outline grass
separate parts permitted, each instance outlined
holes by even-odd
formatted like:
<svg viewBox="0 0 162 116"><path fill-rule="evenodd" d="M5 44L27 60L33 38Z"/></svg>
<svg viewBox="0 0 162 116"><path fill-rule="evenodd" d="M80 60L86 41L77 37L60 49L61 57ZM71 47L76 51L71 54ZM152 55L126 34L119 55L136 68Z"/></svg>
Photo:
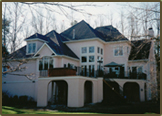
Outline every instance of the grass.
<svg viewBox="0 0 162 116"><path fill-rule="evenodd" d="M100 114L98 113L83 112L69 112L55 111L45 111L43 110L39 111L41 110L27 109L20 109L13 107L6 106L2 106L2 114Z"/></svg>

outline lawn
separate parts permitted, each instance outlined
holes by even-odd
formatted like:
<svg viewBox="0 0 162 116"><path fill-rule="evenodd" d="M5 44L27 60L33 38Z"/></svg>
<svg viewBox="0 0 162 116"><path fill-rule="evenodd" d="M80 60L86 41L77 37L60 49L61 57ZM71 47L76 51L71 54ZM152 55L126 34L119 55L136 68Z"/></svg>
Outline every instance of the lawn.
<svg viewBox="0 0 162 116"><path fill-rule="evenodd" d="M58 110L54 111L55 110L51 111L53 110L49 111L51 110L45 110L45 112L42 108L42 110L26 109L20 109L13 107L6 106L2 106L2 114L100 114L102 113L97 113L83 112L68 112L56 111Z"/></svg>

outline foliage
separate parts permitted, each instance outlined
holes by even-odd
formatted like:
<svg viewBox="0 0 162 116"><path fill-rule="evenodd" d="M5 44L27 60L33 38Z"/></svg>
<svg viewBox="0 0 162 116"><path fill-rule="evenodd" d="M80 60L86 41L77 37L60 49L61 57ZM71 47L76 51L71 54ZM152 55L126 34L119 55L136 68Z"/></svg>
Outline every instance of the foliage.
<svg viewBox="0 0 162 116"><path fill-rule="evenodd" d="M17 95L13 96L6 91L4 92L3 90L2 95L2 105L11 106L36 106L36 103L32 97L26 96L20 96L18 97Z"/></svg>
<svg viewBox="0 0 162 116"><path fill-rule="evenodd" d="M98 114L100 113L96 113L82 112L84 113L80 112L69 112L55 111L50 111L46 110L48 111L43 110L39 110L27 109L19 109L14 107L2 106L2 114Z"/></svg>
<svg viewBox="0 0 162 116"><path fill-rule="evenodd" d="M2 57L6 57L9 53L6 47L2 45Z"/></svg>

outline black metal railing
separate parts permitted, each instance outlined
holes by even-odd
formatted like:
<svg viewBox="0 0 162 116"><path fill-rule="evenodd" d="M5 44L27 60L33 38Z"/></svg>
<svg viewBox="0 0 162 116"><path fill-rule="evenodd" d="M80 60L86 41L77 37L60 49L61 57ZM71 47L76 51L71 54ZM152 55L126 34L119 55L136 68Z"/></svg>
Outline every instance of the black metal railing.
<svg viewBox="0 0 162 116"><path fill-rule="evenodd" d="M104 72L104 78L112 78L125 79L146 79L147 75L146 74L141 72L141 73L132 72L124 71L125 72L121 72L117 74L115 73L117 72L113 72L109 73Z"/></svg>
<svg viewBox="0 0 162 116"><path fill-rule="evenodd" d="M117 73L115 72L107 72L102 70L98 70L90 69L80 67L76 67L71 69L75 69L76 71L76 75L95 78L100 77L102 77L106 79L146 79L147 77L148 76L144 73L140 73L125 71ZM40 77L48 77L48 70L40 70Z"/></svg>
<svg viewBox="0 0 162 116"><path fill-rule="evenodd" d="M41 70L39 71L40 75L39 73L40 77L48 77L48 70Z"/></svg>

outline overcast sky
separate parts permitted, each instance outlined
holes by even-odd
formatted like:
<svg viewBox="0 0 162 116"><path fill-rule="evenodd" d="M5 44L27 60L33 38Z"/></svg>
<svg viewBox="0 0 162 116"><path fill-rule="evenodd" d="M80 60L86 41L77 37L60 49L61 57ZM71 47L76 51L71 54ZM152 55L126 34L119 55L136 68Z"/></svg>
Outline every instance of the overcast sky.
<svg viewBox="0 0 162 116"><path fill-rule="evenodd" d="M129 26L129 24L127 19L129 12L130 14L130 9L129 5L136 7L144 7L148 2L123 2L64 2L60 4L75 6L74 8L79 9L79 11L83 11L85 13L80 13L72 10L68 8L55 6L49 6L49 9L53 9L51 12L51 17L55 18L55 23L57 26L57 30L56 30L59 34L62 30L61 29L62 24L64 26L64 30L65 30L70 27L71 27L71 22L75 20L78 22L82 21L80 20L84 20L88 23L94 28L95 28L98 26L102 26L111 25L111 24L121 32L121 24L120 26L121 18L121 12L125 13L124 14L124 19L123 17L124 23L125 25ZM26 21L26 22L23 28L25 29L27 26L31 32L31 34L34 34L36 32L32 31L33 27L31 26L32 18L31 10L34 14L37 14L37 12L33 12L35 10L39 10L39 12L46 17L48 13L42 8L37 8L33 5L30 7L31 9L26 5L23 5L23 10L21 10L19 11L23 13L22 14L19 20L18 24L20 24L23 20L25 17ZM7 3L9 12L6 11L7 15L10 19L12 21L13 16L11 15L15 14L13 12L14 10L12 9L13 5L12 3ZM125 31L124 35L128 38L129 32ZM4 3L2 3L2 15L4 12L3 7L4 9ZM23 35L22 34L18 34L19 37L25 39ZM155 2L151 2L148 4L155 4ZM42 34L46 34L45 30ZM49 29L50 32L53 29ZM22 45L25 45L24 41ZM154 27L153 25L150 26ZM44 5L40 6L42 7ZM52 26L54 25L52 24L51 24Z"/></svg>

